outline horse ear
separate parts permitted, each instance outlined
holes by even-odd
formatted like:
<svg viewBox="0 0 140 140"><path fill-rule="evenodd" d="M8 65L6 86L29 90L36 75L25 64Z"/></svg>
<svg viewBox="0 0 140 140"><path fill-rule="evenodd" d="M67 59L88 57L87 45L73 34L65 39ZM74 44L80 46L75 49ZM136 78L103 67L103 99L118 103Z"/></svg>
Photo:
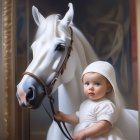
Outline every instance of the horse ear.
<svg viewBox="0 0 140 140"><path fill-rule="evenodd" d="M40 23L44 21L45 19L35 6L32 6L32 13L34 20L39 27Z"/></svg>
<svg viewBox="0 0 140 140"><path fill-rule="evenodd" d="M65 25L69 25L73 20L74 12L73 8L73 4L71 3L68 4L69 8L69 9L62 20L61 21L62 24Z"/></svg>

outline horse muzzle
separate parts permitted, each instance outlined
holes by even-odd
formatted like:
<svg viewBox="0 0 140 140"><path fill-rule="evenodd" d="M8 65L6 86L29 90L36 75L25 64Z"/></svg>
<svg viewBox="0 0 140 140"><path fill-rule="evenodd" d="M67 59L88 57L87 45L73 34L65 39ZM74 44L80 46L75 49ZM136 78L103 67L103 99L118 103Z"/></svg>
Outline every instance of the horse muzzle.
<svg viewBox="0 0 140 140"><path fill-rule="evenodd" d="M17 88L17 92L16 95L20 106L26 107L34 109L39 107L42 102L43 99L45 95L45 91L44 90L41 86L35 85L26 84L29 86L20 86Z"/></svg>

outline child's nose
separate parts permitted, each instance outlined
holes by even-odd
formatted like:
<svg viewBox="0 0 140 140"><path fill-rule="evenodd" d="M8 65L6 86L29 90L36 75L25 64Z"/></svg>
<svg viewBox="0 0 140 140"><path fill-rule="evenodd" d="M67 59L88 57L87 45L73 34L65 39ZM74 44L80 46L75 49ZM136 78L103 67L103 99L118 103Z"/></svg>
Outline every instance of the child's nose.
<svg viewBox="0 0 140 140"><path fill-rule="evenodd" d="M89 86L89 89L92 89L93 91L94 87L92 84Z"/></svg>

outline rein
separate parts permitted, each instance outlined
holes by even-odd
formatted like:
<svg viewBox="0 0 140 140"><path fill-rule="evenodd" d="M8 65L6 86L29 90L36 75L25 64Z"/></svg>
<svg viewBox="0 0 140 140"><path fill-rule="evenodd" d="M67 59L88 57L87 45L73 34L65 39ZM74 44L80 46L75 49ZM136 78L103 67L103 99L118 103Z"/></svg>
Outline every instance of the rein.
<svg viewBox="0 0 140 140"><path fill-rule="evenodd" d="M43 88L45 92L48 97L51 108L51 110L54 117L55 112L54 105L54 99L51 94L52 92L53 87L60 74L62 75L66 66L66 65L71 53L73 40L72 41L73 35L73 31L71 27L70 26L71 34L71 40L70 45L67 52L66 56L60 68L56 73L52 81L47 85L46 84L43 80L34 74L30 72L25 71L23 74L23 76L26 75L28 75L35 79L40 85L42 85ZM46 109L44 105L42 103L42 105L46 112L52 120L55 120L59 127L61 131L68 140L73 140L73 139L70 134L65 124L65 122L58 121L53 117L51 117L51 116L47 110Z"/></svg>

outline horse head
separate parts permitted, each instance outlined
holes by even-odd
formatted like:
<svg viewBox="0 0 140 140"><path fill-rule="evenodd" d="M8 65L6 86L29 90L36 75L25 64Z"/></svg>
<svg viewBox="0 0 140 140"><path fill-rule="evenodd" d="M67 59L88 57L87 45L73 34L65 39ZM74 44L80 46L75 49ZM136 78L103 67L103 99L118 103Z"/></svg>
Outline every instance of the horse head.
<svg viewBox="0 0 140 140"><path fill-rule="evenodd" d="M52 94L57 88L61 83L65 83L70 81L74 75L75 68L76 62L74 61L74 57L72 45L73 37L73 31L71 27L74 12L73 11L73 6L70 2L69 5L69 9L66 13L64 17L60 20L60 15L51 15L46 18L43 17L43 16L34 5L32 8L32 12L34 20L38 26L38 30L36 34L36 38L32 45L31 46L33 54L33 58L31 62L24 73L22 78L20 82L17 86L17 92L16 94L20 105L23 106L31 108L37 108L41 103L45 95L47 94L48 96Z"/></svg>

